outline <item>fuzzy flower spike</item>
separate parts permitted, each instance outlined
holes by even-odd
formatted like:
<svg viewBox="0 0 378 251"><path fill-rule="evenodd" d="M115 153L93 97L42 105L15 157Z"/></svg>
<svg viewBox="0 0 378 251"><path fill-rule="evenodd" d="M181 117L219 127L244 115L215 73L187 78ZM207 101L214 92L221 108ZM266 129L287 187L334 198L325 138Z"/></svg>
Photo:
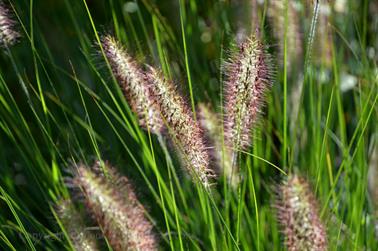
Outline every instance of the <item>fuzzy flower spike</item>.
<svg viewBox="0 0 378 251"><path fill-rule="evenodd" d="M236 154L236 150L245 150L251 143L251 131L256 125L264 103L267 90L271 87L272 77L271 58L260 41L254 36L242 44L239 52L228 66L227 72L228 76L225 89L225 113L224 117L225 121L225 144L233 153L233 162L235 162Z"/></svg>
<svg viewBox="0 0 378 251"><path fill-rule="evenodd" d="M211 159L215 161L216 172L221 171L228 177L231 177L232 165L231 161L231 157L228 150L227 152L224 145L224 139L223 124L217 113L214 112L209 104L200 103L197 107L197 111L199 123L204 130L207 141L213 146L210 150Z"/></svg>
<svg viewBox="0 0 378 251"><path fill-rule="evenodd" d="M98 173L100 169L98 165L93 168L89 168L85 166L79 166L75 177L74 182L83 192L88 209L92 212L112 247L115 251L134 250L139 250L150 251L158 249L158 243L155 236L152 231L152 225L144 216L144 207L139 203L133 190L126 177L121 177L111 168L106 166L106 176Z"/></svg>
<svg viewBox="0 0 378 251"><path fill-rule="evenodd" d="M0 0L0 45L6 47L8 47L14 44L20 36L20 34L15 30L15 26L16 22L12 19L10 10L6 7L4 3Z"/></svg>
<svg viewBox="0 0 378 251"><path fill-rule="evenodd" d="M73 203L70 199L61 199L56 206L58 216L64 227L66 231L75 250L88 251L95 251L100 250L96 242L95 237L90 231L86 229L84 222L81 215L76 209Z"/></svg>
<svg viewBox="0 0 378 251"><path fill-rule="evenodd" d="M323 251L327 250L327 241L325 229L321 222L318 214L317 203L314 196L311 192L308 184L304 179L299 177L296 175L289 175L287 181L278 187L279 198L276 205L279 221L282 226L286 244L289 251Z"/></svg>
<svg viewBox="0 0 378 251"><path fill-rule="evenodd" d="M176 88L171 81L165 79L160 72L150 66L145 79L150 83L151 89L158 105L165 124L168 129L168 133L171 137L172 141L178 150L180 155L185 163L186 168L195 180L199 180L207 189L210 185L210 178L214 176L214 172L209 167L209 154L204 142L204 136L198 122L193 119L191 110L182 96L178 94Z"/></svg>
<svg viewBox="0 0 378 251"><path fill-rule="evenodd" d="M303 45L300 24L300 18L299 13L295 6L297 2L293 1L277 0L269 2L268 15L272 22L272 28L274 32L275 37L278 43L279 61L279 65L282 66L284 65L284 55L285 33L286 31L287 47L287 57L286 61L289 72L295 69L300 66L301 59L303 54L302 43ZM284 21L287 14L287 22Z"/></svg>
<svg viewBox="0 0 378 251"><path fill-rule="evenodd" d="M133 111L137 114L140 124L143 128L148 129L152 132L157 134L161 132L163 127L163 123L157 106L154 102L147 84L144 80L144 73L140 67L119 43L115 38L109 35L105 35L101 40L103 49L111 67L112 71L120 86L128 103Z"/></svg>

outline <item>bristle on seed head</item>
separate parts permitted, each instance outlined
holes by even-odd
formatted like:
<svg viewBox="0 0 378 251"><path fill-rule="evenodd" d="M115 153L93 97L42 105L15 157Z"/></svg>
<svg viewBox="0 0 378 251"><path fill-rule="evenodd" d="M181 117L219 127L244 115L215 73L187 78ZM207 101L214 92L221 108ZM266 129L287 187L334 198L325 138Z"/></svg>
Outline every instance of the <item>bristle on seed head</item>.
<svg viewBox="0 0 378 251"><path fill-rule="evenodd" d="M229 148L237 150L245 150L251 143L251 131L256 125L264 103L266 94L272 83L272 73L271 58L260 41L254 36L242 44L238 53L229 65L227 71L228 77L225 89L225 143Z"/></svg>
<svg viewBox="0 0 378 251"><path fill-rule="evenodd" d="M85 225L81 215L76 209L74 203L69 199L62 199L56 203L56 209L59 219L63 225L73 246L76 250L89 251L93 251L100 250L96 242L95 236L87 229Z"/></svg>
<svg viewBox="0 0 378 251"><path fill-rule="evenodd" d="M12 18L11 12L5 5L1 0L0 3L0 45L4 47L8 47L11 46L16 43L18 38L20 37L20 33L15 29L16 23Z"/></svg>
<svg viewBox="0 0 378 251"><path fill-rule="evenodd" d="M102 37L101 41L104 52L111 67L112 71L122 90L125 97L131 108L136 114L138 116L139 122L142 127L151 131L152 132L157 134L161 132L163 128L163 123L157 106L154 102L147 84L144 80L144 73L136 61L132 58L115 38L109 35L107 35Z"/></svg>
<svg viewBox="0 0 378 251"><path fill-rule="evenodd" d="M308 183L302 178L295 175L290 175L284 183L279 186L278 193L279 194L276 206L279 221L282 226L285 237L285 242L289 251L323 251L327 250L327 242L326 231L318 216L317 203L314 196L311 192Z"/></svg>
<svg viewBox="0 0 378 251"><path fill-rule="evenodd" d="M178 150L179 153L185 163L186 168L195 180L199 180L207 189L210 185L210 180L215 173L209 167L209 154L205 145L204 136L199 124L193 118L191 110L181 95L177 91L173 83L162 76L162 73L151 67L150 66L145 78L150 84L152 92L156 102L158 105L169 135L172 141Z"/></svg>
<svg viewBox="0 0 378 251"><path fill-rule="evenodd" d="M82 165L77 168L77 173L73 180L82 191L85 197L85 201L89 209L94 215L96 220L103 230L106 237L115 251L128 250L144 250L148 251L157 250L158 246L156 237L153 233L152 225L144 216L145 211L143 206L138 201L133 190L126 177L120 177L113 168L106 166L104 175L98 173L99 168L90 168Z"/></svg>

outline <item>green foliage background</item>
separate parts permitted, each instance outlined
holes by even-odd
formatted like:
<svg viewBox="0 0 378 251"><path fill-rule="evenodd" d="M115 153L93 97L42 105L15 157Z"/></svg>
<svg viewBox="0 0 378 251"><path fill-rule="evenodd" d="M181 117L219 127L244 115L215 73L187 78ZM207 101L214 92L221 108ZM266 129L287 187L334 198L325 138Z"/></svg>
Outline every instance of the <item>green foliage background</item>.
<svg viewBox="0 0 378 251"><path fill-rule="evenodd" d="M70 177L70 167L77 162L91 163L97 158L109 161L132 180L140 199L149 211L163 250L284 250L283 240L272 206L275 185L288 173L295 171L308 178L319 201L319 210L328 232L330 250L377 250L378 243L374 230L377 212L376 201L368 193L368 169L378 166L370 161L377 143L378 53L378 20L375 11L378 7L375 1L344 1L345 12L339 13L332 8L328 22L333 38L326 44L331 48L330 63L325 64L315 48L320 44L316 37L312 48L307 42L310 35L313 1L297 1L303 8L299 15L304 49L309 57L305 68L305 57L300 60L299 67L290 68L282 61L277 46L289 39L276 39L273 25L267 15L268 2L259 6L258 15L261 24L260 29L276 61L276 80L270 93L260 127L254 131L254 142L248 153L241 153L240 168L244 179L237 191L232 189L222 180L218 180L210 194L189 180L182 171L173 151L169 151L173 159L173 164L157 138L140 129L96 45L101 34L113 33L138 60L160 67L165 75L173 79L190 104L209 102L217 112L222 113L223 64L234 51L240 27L251 30L250 5L245 1L209 0L141 0L134 2L119 0L102 1L98 0L15 0L8 2L15 11L22 37L17 45L0 53L0 250L72 250L54 217L54 204L59 198L68 196L68 190L64 183L64 177ZM351 90L342 91L345 72L357 78L356 84ZM291 95L298 87L298 81L303 87L296 102L292 102ZM295 104L299 106L298 116L292 112Z"/></svg>

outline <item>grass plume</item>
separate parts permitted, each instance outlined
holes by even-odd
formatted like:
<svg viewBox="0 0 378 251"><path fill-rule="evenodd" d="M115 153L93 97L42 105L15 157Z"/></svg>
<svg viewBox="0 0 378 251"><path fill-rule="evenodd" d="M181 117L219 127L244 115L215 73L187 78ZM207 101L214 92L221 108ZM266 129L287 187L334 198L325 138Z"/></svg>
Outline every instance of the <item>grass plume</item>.
<svg viewBox="0 0 378 251"><path fill-rule="evenodd" d="M204 136L198 122L193 119L192 113L190 108L181 95L177 91L173 83L162 76L162 73L151 67L150 67L146 75L147 81L149 82L157 104L159 105L160 111L172 140L178 150L180 155L184 161L186 168L195 180L199 180L205 187L209 187L211 178L215 174L209 167L209 153L204 140Z"/></svg>
<svg viewBox="0 0 378 251"><path fill-rule="evenodd" d="M4 3L0 0L0 45L1 45L5 47L9 47L16 43L17 39L20 37L20 33L16 30L16 22L13 20L10 9L6 7Z"/></svg>
<svg viewBox="0 0 378 251"><path fill-rule="evenodd" d="M99 166L95 165L92 169L82 165L80 165L74 178L74 182L83 192L88 209L92 212L114 250L118 251L125 250L157 250L157 241L155 236L152 231L152 225L144 216L145 211L142 205L138 201L134 192L126 177L120 177L113 168L106 166L106 175L98 174Z"/></svg>
<svg viewBox="0 0 378 251"><path fill-rule="evenodd" d="M224 144L224 137L223 124L221 120L218 115L211 108L209 104L200 103L197 108L198 112L198 116L199 122L201 126L204 130L207 141L213 146L210 150L211 156L215 163L216 168L228 178L231 184L237 184L237 176L233 173L232 166L232 161L230 153L226 148Z"/></svg>
<svg viewBox="0 0 378 251"><path fill-rule="evenodd" d="M225 108L225 142L226 146L233 150L233 162L235 162L236 150L245 150L251 143L251 131L257 125L259 116L260 116L265 99L266 93L272 83L272 79L271 60L269 55L260 41L253 36L242 44L238 53L229 65L228 70L228 79L226 83Z"/></svg>
<svg viewBox="0 0 378 251"><path fill-rule="evenodd" d="M294 3L294 1L277 0L275 1L270 1L268 12L272 25L272 29L274 34L275 39L278 41L278 52L279 56L278 60L281 67L284 63L285 33L286 31L287 45L286 49L287 51L287 56L286 60L289 73L293 68L297 68L302 60L303 56L303 41L301 29L299 12L297 9L298 3ZM287 14L287 21L286 19Z"/></svg>
<svg viewBox="0 0 378 251"><path fill-rule="evenodd" d="M116 213L100 227L88 203L84 207L84 195L66 175L74 177L73 163L92 163L94 156L108 159L113 163L129 163L123 169L136 190L144 193L141 201L149 209L145 216L151 221L158 240L159 250L239 250L286 251L282 230L272 209L270 183L290 173L306 174L314 183L313 192L320 200L319 213L327 226L327 250L378 250L378 239L375 231L377 171L373 151L377 129L378 75L378 1L364 0L292 0L224 0L220 1L176 0L152 1L104 0L1 0L8 10L7 17L15 21L13 29L23 36L12 46L0 46L0 250L75 250L54 206L60 197L68 198L68 193L73 187L72 201L83 216L84 222L94 233L100 249L113 249L104 232L106 226L115 226L115 238L120 241L121 229L125 224L115 225ZM266 47L274 63L274 84L266 97L254 102L266 115L248 109L255 94L255 80L241 81L242 77L256 75L256 64L243 71L242 62L258 64L246 41L256 29L253 48ZM102 168L88 169L93 175L91 184L112 198L113 208L124 210L129 189L118 189L119 178ZM161 98L170 96L169 90L154 97L152 90L155 83L147 81L149 72L146 62L161 71L174 90L173 101L184 105L168 103ZM239 100L225 108L230 81ZM296 47L296 33L290 32L292 23L296 23L301 39L301 47ZM194 106L201 103L213 105L202 117L200 104L194 115ZM280 2L287 6L282 8L272 16L272 4ZM190 114L177 118L184 109ZM278 30L274 20L282 20ZM296 50L302 50L302 55L295 57ZM222 67L224 61L229 61L228 68ZM241 138L227 136L227 131ZM243 51L233 44L244 45ZM252 124L244 122L252 116ZM208 186L212 188L203 189L201 182ZM183 79L182 83L168 80ZM226 169L227 157L231 163ZM213 172L220 176L212 179ZM280 57L286 55L285 63Z"/></svg>
<svg viewBox="0 0 378 251"><path fill-rule="evenodd" d="M144 80L144 72L134 59L133 59L116 39L109 35L105 35L101 40L103 49L111 67L112 71L120 86L123 92L125 97L132 109L136 114L138 116L140 125L154 133L159 133L163 130L163 125L158 108L153 99L149 88L147 84Z"/></svg>
<svg viewBox="0 0 378 251"><path fill-rule="evenodd" d="M319 65L327 69L332 69L332 39L331 26L329 25L332 5L329 2L323 1L320 5L318 25L317 26L317 31L315 41L314 54L317 56L314 56L314 61Z"/></svg>
<svg viewBox="0 0 378 251"><path fill-rule="evenodd" d="M89 232L84 223L82 217L75 207L74 203L69 199L62 199L57 202L56 209L59 219L63 225L66 231L75 250L86 251L93 251L100 250L97 243L94 235Z"/></svg>
<svg viewBox="0 0 378 251"><path fill-rule="evenodd" d="M318 205L314 196L311 192L309 185L306 180L294 174L295 175L290 175L284 183L279 186L278 191L279 194L276 206L279 220L285 236L285 243L289 251L323 251L327 250L327 242L326 231L320 220L318 213Z"/></svg>

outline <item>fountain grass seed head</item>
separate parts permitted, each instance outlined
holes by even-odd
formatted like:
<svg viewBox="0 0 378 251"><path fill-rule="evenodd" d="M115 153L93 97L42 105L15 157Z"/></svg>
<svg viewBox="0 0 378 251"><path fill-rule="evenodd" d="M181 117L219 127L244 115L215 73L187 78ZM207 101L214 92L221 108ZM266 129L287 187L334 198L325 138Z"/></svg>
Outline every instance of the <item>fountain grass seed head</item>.
<svg viewBox="0 0 378 251"><path fill-rule="evenodd" d="M225 175L230 183L234 185L238 184L237 179L237 175L233 171L232 164L231 153L229 148L225 147L224 142L224 137L223 124L220 117L211 108L209 104L199 103L197 109L199 122L205 133L208 142L213 146L210 150L211 156L214 161L215 161L217 169Z"/></svg>
<svg viewBox="0 0 378 251"><path fill-rule="evenodd" d="M265 99L266 94L272 83L272 65L270 56L266 51L261 42L254 36L242 44L239 51L228 66L227 72L228 76L225 89L225 113L224 117L225 121L225 143L230 149L241 150L245 150L251 143L251 130L257 125L259 116L260 116Z"/></svg>
<svg viewBox="0 0 378 251"><path fill-rule="evenodd" d="M15 29L16 23L12 18L12 14L10 10L6 7L4 3L0 0L0 45L4 47L8 47L13 45L17 40L20 36L20 33Z"/></svg>
<svg viewBox="0 0 378 251"><path fill-rule="evenodd" d="M119 84L132 110L137 114L140 125L146 129L148 129L152 132L157 134L161 132L163 128L163 123L158 108L153 99L149 88L144 78L144 73L136 61L132 58L115 38L109 35L105 35L101 40L102 46L113 73Z"/></svg>
<svg viewBox="0 0 378 251"><path fill-rule="evenodd" d="M333 57L332 46L333 42L332 29L332 25L329 24L332 18L332 7L330 2L325 1L321 1L319 8L319 15L317 25L317 31L315 36L314 49L314 55L313 59L317 64L326 69L331 69L333 61L332 62Z"/></svg>
<svg viewBox="0 0 378 251"><path fill-rule="evenodd" d="M57 214L61 222L67 233L71 243L76 250L87 251L91 251L100 250L96 241L95 237L86 227L83 219L80 213L78 212L73 203L70 199L62 199L57 202L56 207Z"/></svg>
<svg viewBox="0 0 378 251"><path fill-rule="evenodd" d="M311 193L309 185L304 179L295 175L289 175L286 181L278 187L278 198L275 205L278 215L278 219L283 229L283 232L285 236L285 242L289 251L323 251L327 250L327 242L326 231L318 216L317 202L313 194Z"/></svg>
<svg viewBox="0 0 378 251"><path fill-rule="evenodd" d="M157 250L158 246L158 242L153 232L153 225L144 217L145 210L138 200L131 186L126 177L120 177L112 167L105 166L105 175L101 174L97 165L93 168L89 168L81 164L77 169L76 175L74 178L74 182L83 192L88 209L92 212L114 250L118 251L129 250Z"/></svg>
<svg viewBox="0 0 378 251"><path fill-rule="evenodd" d="M298 4L294 1L287 1L287 3L283 0L276 0L274 1L270 1L270 8L268 8L268 14L270 18L272 25L273 34L278 43L279 63L280 66L283 66L284 62L285 36L286 31L287 52L287 56L286 60L289 73L294 68L300 67L301 60L303 56L303 38L301 30L300 19L300 14L298 10ZM287 21L285 19L287 13Z"/></svg>
<svg viewBox="0 0 378 251"><path fill-rule="evenodd" d="M179 153L183 160L186 168L195 180L199 180L205 187L209 187L210 183L210 178L215 174L209 167L209 153L204 140L204 136L198 122L193 119L191 110L182 96L177 91L173 83L162 76L162 73L151 67L150 66L145 78L150 84L151 89L156 102L159 106L162 117L167 128L168 133L179 152Z"/></svg>

